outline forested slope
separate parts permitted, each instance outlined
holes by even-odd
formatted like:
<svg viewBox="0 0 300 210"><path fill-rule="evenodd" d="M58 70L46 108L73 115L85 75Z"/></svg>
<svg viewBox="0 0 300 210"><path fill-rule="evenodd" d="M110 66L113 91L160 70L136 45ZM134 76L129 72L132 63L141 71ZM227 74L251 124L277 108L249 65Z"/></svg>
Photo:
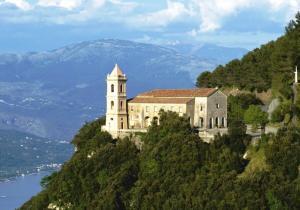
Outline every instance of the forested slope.
<svg viewBox="0 0 300 210"><path fill-rule="evenodd" d="M44 190L21 207L22 210L54 209L59 206L65 209L197 209L300 209L300 130L296 123L291 123L291 118L296 112L300 106L300 97L295 95L296 103L293 107L291 103L293 97L291 86L293 75L293 67L300 62L300 12L294 21L290 23L284 36L279 39L249 53L240 60L234 60L225 66L221 66L211 73L207 72L198 77L198 86L221 87L237 87L241 89L262 91L272 88L273 92L283 98L280 105L276 110L273 121L284 121L276 134L263 134L261 140L254 144L250 144L251 137L246 134L246 121L252 121L264 125L268 122L266 114L257 107L262 103L254 96L246 94L228 97L229 107L228 112L229 130L228 135L216 136L211 144L204 143L190 126L189 119L172 112L160 112L160 125L153 124L146 134L140 136L143 145L142 150L138 150L130 138L119 140L115 140L107 133L101 131L102 119L85 125L74 138L73 143L78 149L69 162L65 163L60 171L44 179L42 183ZM256 122L247 118L254 114L262 116L263 122Z"/></svg>
<svg viewBox="0 0 300 210"><path fill-rule="evenodd" d="M219 66L212 72L205 72L200 75L197 80L197 86L202 87L237 87L241 89L264 91L271 88L276 92L278 92L287 97L291 97L291 92L289 85L293 82L294 76L294 70L296 65L300 66L300 13L297 13L295 20L291 21L287 27L284 35L275 41L272 41L248 53L240 60L237 59L230 62L224 66Z"/></svg>
<svg viewBox="0 0 300 210"><path fill-rule="evenodd" d="M169 111L168 113L161 113L160 126L152 125L147 134L141 137L144 144L142 151L137 150L134 144L128 139L116 141L108 134L100 131L100 120L84 126L75 138L73 142L78 148L72 159L63 166L62 170L43 180L44 190L21 207L21 209L40 210L55 206L64 207L64 209L300 209L300 178L299 174L300 154L300 129L292 127L282 128L277 136L269 135L263 137L262 143L256 146L254 150L264 150L266 167L249 172L247 168L250 160L242 159L249 142L249 138L245 133L245 126L241 123L229 128L229 134L222 137L218 136L213 143L207 144L200 140L190 127L189 120Z"/></svg>

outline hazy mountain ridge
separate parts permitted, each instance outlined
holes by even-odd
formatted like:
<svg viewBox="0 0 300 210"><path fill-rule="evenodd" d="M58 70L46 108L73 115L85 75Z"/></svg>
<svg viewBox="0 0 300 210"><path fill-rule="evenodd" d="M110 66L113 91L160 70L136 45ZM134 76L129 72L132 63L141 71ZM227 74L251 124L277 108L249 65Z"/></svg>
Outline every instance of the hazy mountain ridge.
<svg viewBox="0 0 300 210"><path fill-rule="evenodd" d="M202 71L212 69L217 65L206 60L193 56L183 55L174 50L165 47L120 40L105 39L70 45L62 48L44 52L33 52L22 54L0 54L0 109L0 128L30 132L40 136L69 139L73 136L75 132L85 121L89 121L104 114L105 92L105 80L106 76L117 62L128 76L128 96L131 97L140 92L155 88L189 88L194 86L196 76Z"/></svg>
<svg viewBox="0 0 300 210"><path fill-rule="evenodd" d="M74 133L85 121L89 121L104 114L105 110L104 104L105 96L105 75L110 72L113 66L117 62L128 76L128 96L131 97L140 92L155 88L189 88L194 86L196 76L204 70L210 70L215 68L217 64L213 59L202 59L193 55L199 53L195 51L189 53L166 47L121 40L103 39L105 40L88 41L45 52L31 52L23 54L0 54L0 128L11 129L33 133L39 136L70 139ZM216 53L216 59L220 55Z"/></svg>
<svg viewBox="0 0 300 210"><path fill-rule="evenodd" d="M221 64L225 64L230 61L234 59L240 58L245 55L248 51L247 49L235 47L228 47L220 46L213 44L174 44L176 45L168 46L171 48L182 54L188 55L191 56L196 56L203 59L208 60L213 63Z"/></svg>

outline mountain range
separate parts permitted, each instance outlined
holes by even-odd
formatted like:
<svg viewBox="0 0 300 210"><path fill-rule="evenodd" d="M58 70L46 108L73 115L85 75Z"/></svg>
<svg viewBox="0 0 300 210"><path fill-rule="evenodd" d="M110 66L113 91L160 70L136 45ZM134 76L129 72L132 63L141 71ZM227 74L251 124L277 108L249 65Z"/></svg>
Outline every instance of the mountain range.
<svg viewBox="0 0 300 210"><path fill-rule="evenodd" d="M204 44L180 44L168 45L168 47L175 50L180 53L185 55L196 56L202 59L204 59L208 60L213 63L221 65L221 64L225 64L234 59L238 59L243 57L248 51L248 50L243 48L229 47L220 46L213 44L208 43Z"/></svg>
<svg viewBox="0 0 300 210"><path fill-rule="evenodd" d="M216 59L212 59L214 50L209 52L210 56L201 58L206 49L185 52L180 49L121 40L104 39L100 40L84 42L45 52L31 52L23 54L0 54L0 129L12 129L54 139L71 139L75 132L82 124L105 114L105 77L112 69L115 63L119 64L128 77L128 97L132 97L140 92L155 88L190 88L194 86L196 77L204 70L213 70L219 63L218 58L222 57L220 51L228 52L221 47L215 46ZM241 56L236 52L236 57Z"/></svg>

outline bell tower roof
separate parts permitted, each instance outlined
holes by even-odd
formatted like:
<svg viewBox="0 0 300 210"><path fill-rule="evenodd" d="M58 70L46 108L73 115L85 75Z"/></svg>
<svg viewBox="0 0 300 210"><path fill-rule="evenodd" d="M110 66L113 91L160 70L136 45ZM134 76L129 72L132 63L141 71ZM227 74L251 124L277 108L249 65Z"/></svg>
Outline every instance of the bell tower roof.
<svg viewBox="0 0 300 210"><path fill-rule="evenodd" d="M115 64L115 66L110 75L111 76L125 76L122 71L118 64Z"/></svg>

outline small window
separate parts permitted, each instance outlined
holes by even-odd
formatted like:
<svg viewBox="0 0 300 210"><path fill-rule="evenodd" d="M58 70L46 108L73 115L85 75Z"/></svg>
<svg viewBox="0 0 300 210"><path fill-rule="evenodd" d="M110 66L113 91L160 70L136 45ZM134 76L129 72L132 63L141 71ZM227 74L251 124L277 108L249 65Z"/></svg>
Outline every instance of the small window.
<svg viewBox="0 0 300 210"><path fill-rule="evenodd" d="M154 112L157 112L157 108L158 107L154 106Z"/></svg>
<svg viewBox="0 0 300 210"><path fill-rule="evenodd" d="M146 112L149 112L149 106L146 106Z"/></svg>
<svg viewBox="0 0 300 210"><path fill-rule="evenodd" d="M111 91L113 94L114 90L114 85L112 83L111 87Z"/></svg>
<svg viewBox="0 0 300 210"><path fill-rule="evenodd" d="M220 108L220 104L216 104L216 108L219 109Z"/></svg>
<svg viewBox="0 0 300 210"><path fill-rule="evenodd" d="M201 116L199 119L199 127L202 128L204 127L204 120Z"/></svg>
<svg viewBox="0 0 300 210"><path fill-rule="evenodd" d="M123 110L123 101L121 101L120 104L120 109Z"/></svg>
<svg viewBox="0 0 300 210"><path fill-rule="evenodd" d="M134 106L131 106L131 111L134 111Z"/></svg>
<svg viewBox="0 0 300 210"><path fill-rule="evenodd" d="M222 117L221 124L222 127L225 127L225 119L226 118Z"/></svg>
<svg viewBox="0 0 300 210"><path fill-rule="evenodd" d="M124 92L123 91L123 85L121 83L120 88L120 93Z"/></svg>
<svg viewBox="0 0 300 210"><path fill-rule="evenodd" d="M204 106L200 105L200 111L203 111L203 107Z"/></svg>
<svg viewBox="0 0 300 210"><path fill-rule="evenodd" d="M111 109L115 108L114 107L114 101L111 101Z"/></svg>

